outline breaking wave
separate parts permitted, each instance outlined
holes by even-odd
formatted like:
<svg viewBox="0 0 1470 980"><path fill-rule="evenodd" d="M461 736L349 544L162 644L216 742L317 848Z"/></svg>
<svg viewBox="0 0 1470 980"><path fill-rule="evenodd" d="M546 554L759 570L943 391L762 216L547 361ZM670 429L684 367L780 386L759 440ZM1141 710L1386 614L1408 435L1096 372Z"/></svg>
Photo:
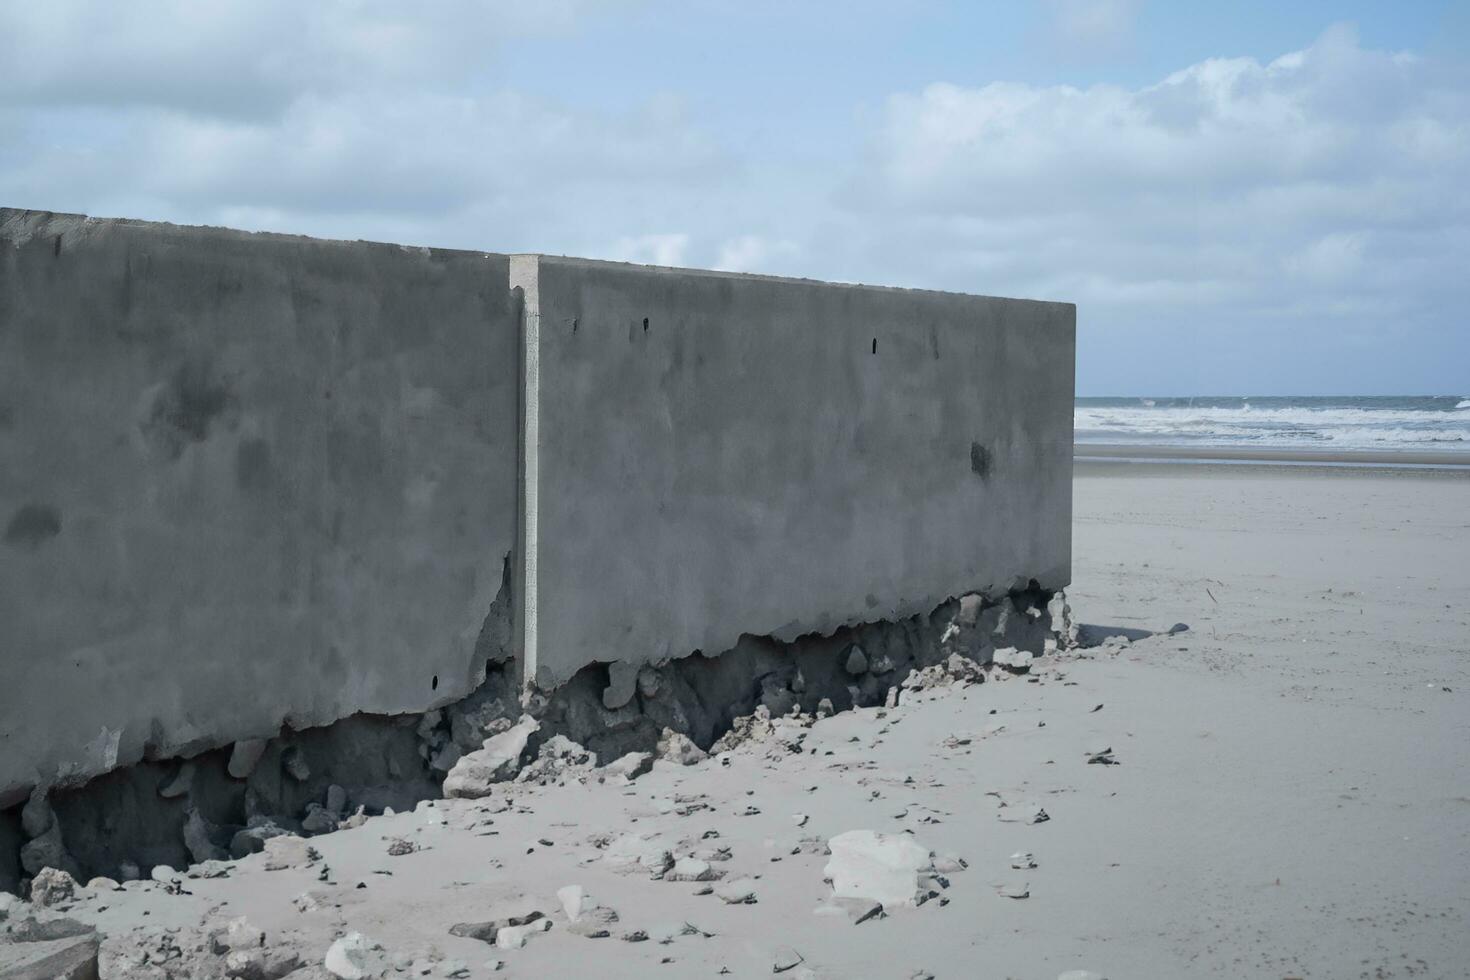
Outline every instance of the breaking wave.
<svg viewBox="0 0 1470 980"><path fill-rule="evenodd" d="M1366 450L1466 451L1470 446L1470 399L1453 396L1394 397L1251 397L1145 398L1078 398L1075 409L1075 439L1080 443L1191 446L1216 446Z"/></svg>

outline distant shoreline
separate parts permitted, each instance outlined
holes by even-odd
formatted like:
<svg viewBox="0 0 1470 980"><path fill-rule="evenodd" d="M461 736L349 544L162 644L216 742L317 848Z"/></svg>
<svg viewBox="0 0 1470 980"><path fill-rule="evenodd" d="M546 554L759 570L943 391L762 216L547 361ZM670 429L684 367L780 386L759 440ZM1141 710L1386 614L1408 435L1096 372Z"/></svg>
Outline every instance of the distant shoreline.
<svg viewBox="0 0 1470 980"><path fill-rule="evenodd" d="M1145 461L1239 463L1244 462L1347 466L1389 466L1470 468L1470 451L1450 450L1430 452L1412 451L1322 450L1282 448L1190 447L1154 445L1126 445L1091 443L1074 444L1074 459L1080 462Z"/></svg>

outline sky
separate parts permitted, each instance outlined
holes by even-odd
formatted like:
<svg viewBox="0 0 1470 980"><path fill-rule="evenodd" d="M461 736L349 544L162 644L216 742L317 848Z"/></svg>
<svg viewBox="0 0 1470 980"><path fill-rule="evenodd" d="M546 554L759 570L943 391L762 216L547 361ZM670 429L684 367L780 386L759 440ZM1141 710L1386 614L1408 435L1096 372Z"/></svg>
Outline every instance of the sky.
<svg viewBox="0 0 1470 980"><path fill-rule="evenodd" d="M410 5L379 0L46 0L0 0L0 205L502 252L529 251L1076 302L1079 395L1470 394L1470 5L1462 2L1163 2L1159 0L887 0L439 0Z"/></svg>

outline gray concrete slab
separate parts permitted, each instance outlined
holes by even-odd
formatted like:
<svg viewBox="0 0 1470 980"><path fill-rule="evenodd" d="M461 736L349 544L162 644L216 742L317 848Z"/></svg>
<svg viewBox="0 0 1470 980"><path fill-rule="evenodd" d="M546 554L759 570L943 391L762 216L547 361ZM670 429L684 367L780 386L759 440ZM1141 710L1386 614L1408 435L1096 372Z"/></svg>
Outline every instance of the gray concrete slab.
<svg viewBox="0 0 1470 980"><path fill-rule="evenodd" d="M517 323L504 256L0 210L0 805L37 779L87 776L150 754L164 756L274 732L283 722L299 727L323 724L355 712L420 710L467 693L483 674L476 643L515 538Z"/></svg>
<svg viewBox="0 0 1470 980"><path fill-rule="evenodd" d="M526 670L543 687L560 683L586 663L653 660L728 649L742 633L795 635L923 612L967 590L1003 590L1019 578L1057 589L1069 582L1075 309L1072 305L659 268L541 256L513 256L510 280L526 297L523 556Z"/></svg>

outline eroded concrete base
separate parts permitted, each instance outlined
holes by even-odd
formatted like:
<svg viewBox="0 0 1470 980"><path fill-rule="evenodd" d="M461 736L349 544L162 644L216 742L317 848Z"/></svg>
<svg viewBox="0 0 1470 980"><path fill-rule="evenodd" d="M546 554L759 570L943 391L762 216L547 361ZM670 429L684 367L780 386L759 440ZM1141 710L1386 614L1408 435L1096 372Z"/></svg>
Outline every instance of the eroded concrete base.
<svg viewBox="0 0 1470 980"><path fill-rule="evenodd" d="M520 690L513 662L491 659L482 682L470 696L429 712L391 716L360 714L321 728L282 732L257 744L239 743L184 759L148 761L114 771L78 787L35 791L25 806L0 812L0 888L17 892L44 867L64 868L81 882L98 875L121 880L147 875L158 864L180 869L205 861L237 858L260 850L271 836L323 834L442 795L445 776L462 758L527 716L534 721L524 758L576 742L606 767L631 753L686 754L723 749L753 724L786 715L817 715L882 704L942 665L1014 662L1010 650L1040 656L1076 641L1065 598L1033 587L994 597L971 594L945 603L926 615L841 629L828 636L807 635L790 642L749 635L717 657L700 653L654 665L593 664L554 691Z"/></svg>

